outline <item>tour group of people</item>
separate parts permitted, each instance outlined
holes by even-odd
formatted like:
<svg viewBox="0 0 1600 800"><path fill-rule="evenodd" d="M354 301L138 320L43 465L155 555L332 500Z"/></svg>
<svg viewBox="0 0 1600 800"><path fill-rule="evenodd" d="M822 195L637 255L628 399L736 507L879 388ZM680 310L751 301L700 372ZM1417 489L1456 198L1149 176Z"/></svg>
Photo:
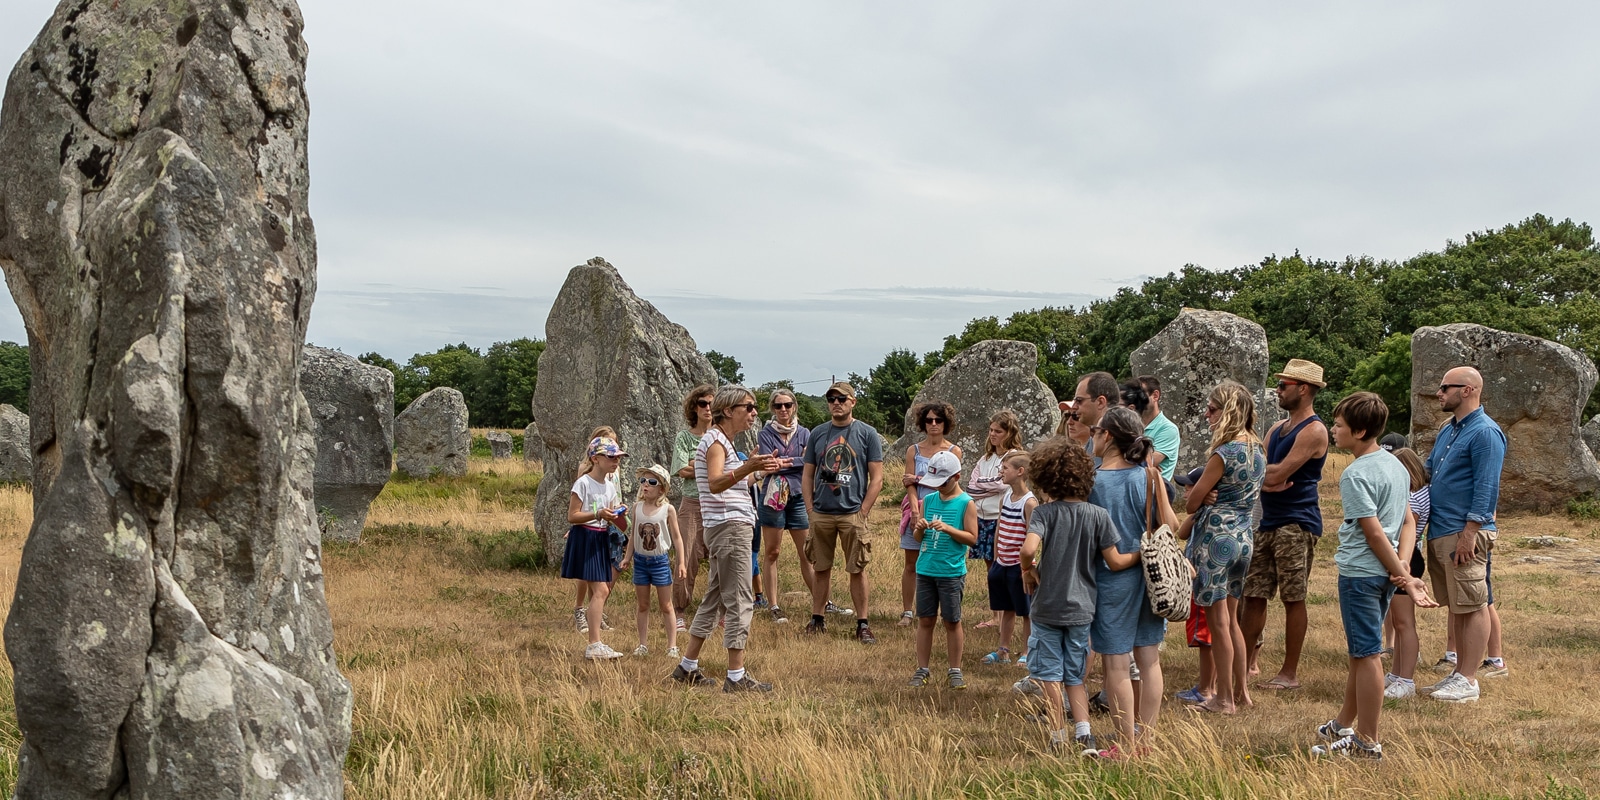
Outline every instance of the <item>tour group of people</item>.
<svg viewBox="0 0 1600 800"><path fill-rule="evenodd" d="M1506 676L1490 580L1499 480L1507 439L1482 408L1483 377L1469 365L1449 370L1436 394L1449 418L1425 461L1386 428L1390 411L1376 394L1358 391L1342 399L1326 422L1313 410L1316 395L1327 388L1320 365L1295 358L1276 376L1275 397L1287 416L1258 438L1255 398L1245 386L1226 380L1210 392L1205 414L1210 431L1203 464L1178 474L1179 428L1161 411L1161 385L1152 375L1120 382L1103 371L1081 377L1055 434L1025 449L1017 416L1006 409L990 417L982 452L963 476L963 451L950 440L959 411L946 402L920 403L910 416L922 438L904 452L898 542L903 558L898 626L914 627L916 662L907 687L929 686L935 632L945 631L946 687L965 689L963 604L970 562L984 562L988 598L997 645L980 663L1026 667L1014 691L1043 698L1051 746L1109 760L1143 754L1142 736L1158 719L1167 689L1159 657L1168 621L1153 612L1139 555L1146 531L1167 524L1184 541L1192 575L1192 604L1184 639L1200 653L1197 680L1174 696L1199 713L1235 714L1252 705L1251 690L1294 691L1307 627L1307 583L1324 526L1318 491L1330 445L1355 456L1339 478L1343 517L1334 560L1350 665L1343 706L1317 730L1312 754L1381 759L1378 719L1384 699L1423 695L1458 704L1479 698L1479 679ZM757 610L777 625L788 624L776 569L785 539L792 543L811 606L806 634L826 635L830 616L853 619L852 638L872 646L867 568L875 547L869 523L885 481L883 439L855 416L856 389L837 381L825 393L830 419L810 430L799 425L796 395L780 388L767 399L768 421L761 425L756 395L742 385L699 386L687 395L671 465L638 465L633 507L624 504L619 469L627 451L609 426L593 431L571 491L562 577L576 580L574 619L591 661L624 657L602 641L605 601L620 572L630 572L637 596L637 656L646 656L652 594L661 611L674 680L690 686L715 686L698 659L719 627L727 658L724 692L770 692L745 666L750 627ZM1427 688L1417 687L1418 648L1416 608L1449 606L1448 650L1433 667L1447 675ZM1284 652L1280 669L1255 685L1268 607L1275 595L1284 608ZM846 573L851 607L833 604L830 581L837 565ZM1084 687L1091 652L1099 655L1103 689L1091 698ZM1093 709L1110 713L1116 732L1095 739L1088 723ZM708 563L702 600L689 619L701 561ZM734 445L760 424L752 454Z"/></svg>

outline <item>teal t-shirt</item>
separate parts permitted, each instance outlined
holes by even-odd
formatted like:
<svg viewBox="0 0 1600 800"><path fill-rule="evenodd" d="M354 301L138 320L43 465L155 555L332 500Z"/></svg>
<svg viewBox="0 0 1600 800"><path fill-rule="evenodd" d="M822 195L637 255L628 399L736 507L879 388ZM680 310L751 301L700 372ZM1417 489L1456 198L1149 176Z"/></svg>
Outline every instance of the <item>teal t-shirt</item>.
<svg viewBox="0 0 1600 800"><path fill-rule="evenodd" d="M966 576L968 546L957 542L946 533L929 528L924 533L916 566L917 574L942 578ZM973 502L969 495L963 492L946 502L939 493L931 494L923 500L924 518L930 521L941 520L955 528L961 529L967 507Z"/></svg>
<svg viewBox="0 0 1600 800"><path fill-rule="evenodd" d="M1180 433L1178 427L1161 412L1145 427L1145 436L1151 440L1156 451L1165 456L1158 468L1164 479L1170 480L1174 478L1180 446Z"/></svg>
<svg viewBox="0 0 1600 800"><path fill-rule="evenodd" d="M1340 480L1340 491L1344 520L1338 532L1339 544L1335 558L1339 575L1345 577L1385 577L1390 574L1372 550L1358 523L1360 518L1377 517L1392 547L1397 548L1400 530L1409 504L1410 490L1410 476L1400 461L1387 451L1379 449L1354 460L1344 471Z"/></svg>

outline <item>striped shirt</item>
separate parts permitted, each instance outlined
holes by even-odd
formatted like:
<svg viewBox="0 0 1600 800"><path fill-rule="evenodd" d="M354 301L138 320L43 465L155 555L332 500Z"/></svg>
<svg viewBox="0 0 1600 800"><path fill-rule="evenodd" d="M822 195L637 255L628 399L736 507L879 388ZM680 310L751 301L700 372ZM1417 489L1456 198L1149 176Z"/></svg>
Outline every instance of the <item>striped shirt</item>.
<svg viewBox="0 0 1600 800"><path fill-rule="evenodd" d="M1411 509L1417 520L1417 535L1419 544L1426 539L1426 528L1428 524L1431 512L1431 495L1430 486L1426 485L1411 494L1409 501Z"/></svg>
<svg viewBox="0 0 1600 800"><path fill-rule="evenodd" d="M707 469L706 456L711 446L720 444L726 454L724 472L734 472L744 463L727 437L716 427L712 425L702 437L694 455L695 480L699 494L702 523L706 528L732 520L744 521L752 525L756 524L757 516L749 489L749 477L741 479L722 493L712 493Z"/></svg>
<svg viewBox="0 0 1600 800"><path fill-rule="evenodd" d="M1027 493L1013 502L1011 489L1007 488L1003 495L995 535L995 562L1003 566L1013 566L1020 563L1020 551L1027 534L1024 512L1027 501L1033 498L1032 492Z"/></svg>

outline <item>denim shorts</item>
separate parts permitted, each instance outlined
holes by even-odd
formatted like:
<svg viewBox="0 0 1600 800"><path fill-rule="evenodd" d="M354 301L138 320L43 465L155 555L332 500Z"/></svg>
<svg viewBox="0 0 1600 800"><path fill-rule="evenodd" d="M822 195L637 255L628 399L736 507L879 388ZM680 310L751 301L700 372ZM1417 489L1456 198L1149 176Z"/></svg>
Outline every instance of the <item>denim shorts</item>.
<svg viewBox="0 0 1600 800"><path fill-rule="evenodd" d="M928 618L942 616L947 623L960 623L965 580L963 576L945 578L923 575L919 573L916 577L915 606L917 618Z"/></svg>
<svg viewBox="0 0 1600 800"><path fill-rule="evenodd" d="M1040 681L1064 683L1069 686L1078 686L1083 684L1088 658L1090 624L1065 627L1058 627L1034 621L1028 643L1028 667L1030 675Z"/></svg>
<svg viewBox="0 0 1600 800"><path fill-rule="evenodd" d="M642 555L636 554L633 561L633 569L632 582L634 586L672 586L670 554L652 555Z"/></svg>
<svg viewBox="0 0 1600 800"><path fill-rule="evenodd" d="M791 495L784 509L776 510L769 507L763 502L757 504L758 521L761 527L788 530L804 530L810 527L804 498L797 492Z"/></svg>
<svg viewBox="0 0 1600 800"><path fill-rule="evenodd" d="M1351 577L1339 576L1337 583L1341 614L1346 634L1348 654L1352 658L1364 658L1380 654L1383 647L1383 623L1395 588L1388 577Z"/></svg>

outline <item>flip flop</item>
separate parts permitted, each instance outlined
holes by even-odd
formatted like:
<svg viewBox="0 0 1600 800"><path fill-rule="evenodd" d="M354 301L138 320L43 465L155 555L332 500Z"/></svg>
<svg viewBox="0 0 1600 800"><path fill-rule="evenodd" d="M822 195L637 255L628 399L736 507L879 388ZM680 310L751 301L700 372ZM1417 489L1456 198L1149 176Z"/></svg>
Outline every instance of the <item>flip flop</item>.
<svg viewBox="0 0 1600 800"><path fill-rule="evenodd" d="M991 619L977 624L975 627L979 629L986 628L992 628L996 626L995 620Z"/></svg>
<svg viewBox="0 0 1600 800"><path fill-rule="evenodd" d="M1276 676L1269 680L1256 684L1256 688L1275 691L1292 691L1301 688L1301 684L1288 684L1280 677Z"/></svg>

